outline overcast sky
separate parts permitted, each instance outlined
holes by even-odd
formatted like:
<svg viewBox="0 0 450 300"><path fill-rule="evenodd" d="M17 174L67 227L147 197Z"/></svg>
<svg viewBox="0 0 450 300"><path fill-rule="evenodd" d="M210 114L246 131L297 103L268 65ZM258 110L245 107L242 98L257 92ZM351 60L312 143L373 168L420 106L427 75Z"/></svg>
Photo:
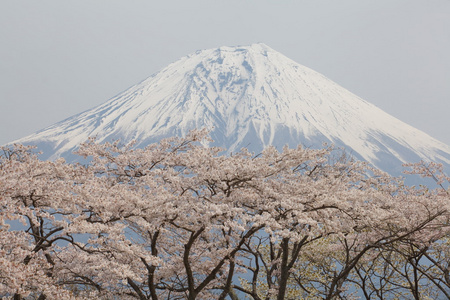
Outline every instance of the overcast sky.
<svg viewBox="0 0 450 300"><path fill-rule="evenodd" d="M450 145L450 0L285 0L281 1L255 0L176 0L153 1L145 0L6 0L0 4L0 144L5 144L102 103L181 57L200 49L250 44L262 42L299 63L317 71L394 116Z"/></svg>

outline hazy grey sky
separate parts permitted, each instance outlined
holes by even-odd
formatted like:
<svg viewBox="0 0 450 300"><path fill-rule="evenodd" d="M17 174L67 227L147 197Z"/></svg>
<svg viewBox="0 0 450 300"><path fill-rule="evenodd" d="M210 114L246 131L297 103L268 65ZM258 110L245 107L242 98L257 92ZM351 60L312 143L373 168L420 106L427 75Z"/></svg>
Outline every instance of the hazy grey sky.
<svg viewBox="0 0 450 300"><path fill-rule="evenodd" d="M0 145L25 136L70 116L98 105L181 57L200 49L249 44L262 42L292 59L321 73L361 97L403 121L450 145L450 0L282 0L231 0L225 1L203 0L168 0L160 1L138 0L39 0L6 0L0 6Z"/></svg>

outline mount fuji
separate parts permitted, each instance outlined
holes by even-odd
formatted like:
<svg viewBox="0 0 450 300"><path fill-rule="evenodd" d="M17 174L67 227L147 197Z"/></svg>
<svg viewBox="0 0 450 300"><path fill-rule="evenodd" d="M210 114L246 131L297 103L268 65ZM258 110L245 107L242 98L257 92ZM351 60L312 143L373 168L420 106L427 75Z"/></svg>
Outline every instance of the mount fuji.
<svg viewBox="0 0 450 300"><path fill-rule="evenodd" d="M69 160L73 159L72 153L80 143L85 141L91 136L95 136L99 142L119 139L124 143L136 139L136 147L141 147L165 137L185 134L192 128L209 128L215 145L226 148L229 153L237 151L242 147L258 152L268 145L279 147L286 145L293 147L299 144L309 147L321 147L324 142L345 148L348 153L392 174L400 174L403 162L416 162L422 159L443 163L448 171L450 164L450 147L422 132L398 120L316 72L295 62L263 44L254 44L249 46L227 47L199 51L178 60L157 73L102 104L14 142L37 145L46 160L64 157Z"/></svg>

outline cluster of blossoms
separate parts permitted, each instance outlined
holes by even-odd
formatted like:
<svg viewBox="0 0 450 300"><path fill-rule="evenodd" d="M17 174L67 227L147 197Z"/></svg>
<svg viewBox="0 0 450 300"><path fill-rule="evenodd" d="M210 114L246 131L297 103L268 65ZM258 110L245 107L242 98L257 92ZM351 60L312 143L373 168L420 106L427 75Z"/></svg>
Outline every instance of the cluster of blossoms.
<svg viewBox="0 0 450 300"><path fill-rule="evenodd" d="M402 182L363 163L335 155L331 148L316 150L300 147L279 152L271 146L256 156L246 150L230 155L221 154L222 149L200 145L207 137L206 131L193 131L185 138L170 138L142 149L134 149L132 144L121 146L119 142L99 144L92 140L80 147L78 154L89 161L86 165L56 161L41 161L24 146L6 149L0 159L0 297L19 299L258 299L418 298L450 297L450 248L449 237L450 197L444 185L449 179L436 164L411 164L411 173L433 176L442 187L435 191L405 186Z"/></svg>

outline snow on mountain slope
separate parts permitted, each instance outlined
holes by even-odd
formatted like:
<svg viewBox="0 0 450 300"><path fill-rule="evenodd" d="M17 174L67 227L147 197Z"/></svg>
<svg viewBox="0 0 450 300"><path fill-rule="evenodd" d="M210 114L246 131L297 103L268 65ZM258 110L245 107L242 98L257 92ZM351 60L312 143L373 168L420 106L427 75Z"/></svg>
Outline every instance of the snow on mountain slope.
<svg viewBox="0 0 450 300"><path fill-rule="evenodd" d="M180 59L164 69L99 106L67 119L29 136L15 141L16 143L35 144L44 151L45 158L70 157L70 153L90 136L96 136L99 141L119 139L125 142L135 139L138 147L168 136L185 134L192 128L210 128L216 144L234 152L245 146L255 152L270 144L280 147L286 144L293 146L301 143L309 147L320 147L324 141L344 147L355 156L391 173L398 173L392 168L401 169L401 163L426 159L450 165L450 147L389 115L373 105L365 101L318 73L293 61L263 44L241 47L225 47L200 51Z"/></svg>

